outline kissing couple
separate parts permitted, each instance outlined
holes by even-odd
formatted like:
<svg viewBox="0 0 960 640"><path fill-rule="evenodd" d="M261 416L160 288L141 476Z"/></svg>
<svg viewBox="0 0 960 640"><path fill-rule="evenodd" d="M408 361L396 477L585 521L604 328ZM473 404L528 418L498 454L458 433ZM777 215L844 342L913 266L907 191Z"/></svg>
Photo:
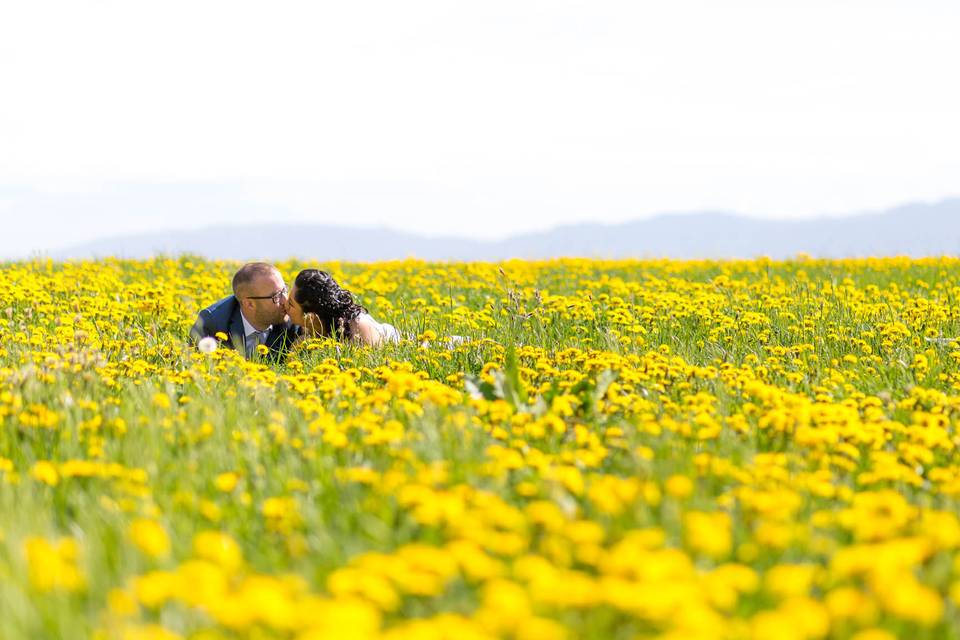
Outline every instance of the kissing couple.
<svg viewBox="0 0 960 640"><path fill-rule="evenodd" d="M296 277L289 291L280 272L274 265L262 262L244 264L235 274L232 281L233 293L201 311L189 334L197 345L203 338L215 338L219 333L228 337L222 344L244 354L247 359L261 353L280 360L297 342L310 338L327 337L373 346L399 342L400 336L394 325L376 322L364 307L358 304L350 291L344 289L326 272L316 269L303 269ZM261 345L267 350L257 349Z"/></svg>

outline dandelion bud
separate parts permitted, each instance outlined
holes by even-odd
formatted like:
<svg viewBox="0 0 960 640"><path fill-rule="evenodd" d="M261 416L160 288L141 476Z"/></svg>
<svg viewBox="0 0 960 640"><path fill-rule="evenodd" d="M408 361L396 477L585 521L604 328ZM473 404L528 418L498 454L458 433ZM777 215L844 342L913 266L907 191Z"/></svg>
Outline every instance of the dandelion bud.
<svg viewBox="0 0 960 640"><path fill-rule="evenodd" d="M198 343L198 349L203 353L208 354L212 353L217 350L218 346L216 339L208 336L200 339Z"/></svg>

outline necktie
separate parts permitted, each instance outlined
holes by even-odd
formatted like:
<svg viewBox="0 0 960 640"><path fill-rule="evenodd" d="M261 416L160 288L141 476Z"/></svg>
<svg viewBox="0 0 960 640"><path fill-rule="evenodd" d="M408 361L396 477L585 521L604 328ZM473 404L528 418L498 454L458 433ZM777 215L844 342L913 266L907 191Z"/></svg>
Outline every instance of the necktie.
<svg viewBox="0 0 960 640"><path fill-rule="evenodd" d="M260 330L254 330L248 337L248 357L255 355L257 346L265 343L268 331L269 330L258 331Z"/></svg>

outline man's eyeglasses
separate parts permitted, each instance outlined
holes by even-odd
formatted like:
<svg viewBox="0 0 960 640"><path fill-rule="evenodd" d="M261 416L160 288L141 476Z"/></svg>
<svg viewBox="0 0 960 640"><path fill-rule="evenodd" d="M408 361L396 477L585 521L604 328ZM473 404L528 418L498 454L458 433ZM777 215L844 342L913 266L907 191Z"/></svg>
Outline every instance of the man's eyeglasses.
<svg viewBox="0 0 960 640"><path fill-rule="evenodd" d="M279 290L269 295L265 296L245 296L249 299L267 299L271 300L275 304L279 304L282 298L288 294L288 288L285 286Z"/></svg>

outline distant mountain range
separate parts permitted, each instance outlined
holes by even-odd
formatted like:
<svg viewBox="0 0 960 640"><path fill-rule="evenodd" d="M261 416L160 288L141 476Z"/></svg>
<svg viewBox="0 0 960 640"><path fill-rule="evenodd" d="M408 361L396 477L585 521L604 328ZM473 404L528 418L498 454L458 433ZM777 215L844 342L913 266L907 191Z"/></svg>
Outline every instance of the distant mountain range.
<svg viewBox="0 0 960 640"><path fill-rule="evenodd" d="M519 235L498 242L452 237L425 237L384 229L360 229L341 226L280 224L212 228L115 237L71 247L51 254L55 259L115 256L137 258L161 254L194 254L219 259L278 259L292 257L321 260L367 261L413 257L429 260L495 260L511 258L545 258L567 256L613 258L636 257L711 258L768 256L780 259L802 253L820 257L960 254L960 197L933 204L910 204L883 212L850 216L788 221L760 219L720 212L707 212L663 215L622 224L582 224L558 227L549 231Z"/></svg>

